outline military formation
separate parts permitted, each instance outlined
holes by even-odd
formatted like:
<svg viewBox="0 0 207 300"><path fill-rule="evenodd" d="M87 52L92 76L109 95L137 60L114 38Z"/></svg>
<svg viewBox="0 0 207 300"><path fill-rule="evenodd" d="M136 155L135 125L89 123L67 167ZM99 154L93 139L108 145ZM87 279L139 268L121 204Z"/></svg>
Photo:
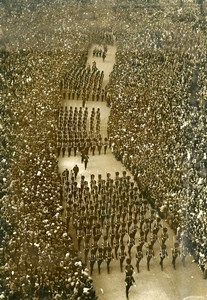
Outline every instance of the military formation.
<svg viewBox="0 0 207 300"><path fill-rule="evenodd" d="M148 271L156 265L158 260L162 271L165 269L164 262L166 258L171 258L172 268L176 269L176 262L179 257L185 268L185 260L188 253L187 249L183 247L182 243L183 239L181 235L176 236L172 249L169 245L169 241L168 230L163 221L140 193L132 178L124 170L121 175L118 171L113 177L108 172L105 179L100 173L96 178L92 173L90 181L86 181L85 176L78 174L75 170L76 166L71 170L65 169L62 175L62 181L64 188L64 198L66 202L66 221L68 230L72 232L73 230L79 253L83 258L84 263L89 267L91 276L96 268L101 275L103 269L106 273L114 272L110 262L114 261L118 263L122 273L128 260L134 264L136 272L139 273L143 270L145 264ZM167 265L169 269L169 263Z"/></svg>

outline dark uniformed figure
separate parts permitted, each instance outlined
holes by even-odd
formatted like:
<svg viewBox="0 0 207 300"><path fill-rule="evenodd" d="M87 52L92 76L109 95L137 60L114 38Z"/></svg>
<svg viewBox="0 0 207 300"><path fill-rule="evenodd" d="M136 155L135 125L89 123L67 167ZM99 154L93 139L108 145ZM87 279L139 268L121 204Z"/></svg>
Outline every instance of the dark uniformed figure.
<svg viewBox="0 0 207 300"><path fill-rule="evenodd" d="M104 138L104 154L106 154L106 151L108 147L108 139L106 138Z"/></svg>
<svg viewBox="0 0 207 300"><path fill-rule="evenodd" d="M115 236L115 233L114 226L111 226L110 231L110 235L111 245L113 245L114 240Z"/></svg>
<svg viewBox="0 0 207 300"><path fill-rule="evenodd" d="M172 249L172 264L174 269L176 269L176 260L179 254L180 254L179 247L179 243L177 241L174 243L174 247Z"/></svg>
<svg viewBox="0 0 207 300"><path fill-rule="evenodd" d="M80 183L80 187L81 191L83 191L85 183L85 177L83 174L81 177Z"/></svg>
<svg viewBox="0 0 207 300"><path fill-rule="evenodd" d="M115 238L113 243L115 254L115 258L118 259L118 254L119 244L120 236L118 232L115 234Z"/></svg>
<svg viewBox="0 0 207 300"><path fill-rule="evenodd" d="M109 275L110 271L110 265L111 261L114 257L112 252L112 248L109 246L108 246L106 254L106 258L107 268L107 272Z"/></svg>
<svg viewBox="0 0 207 300"><path fill-rule="evenodd" d="M162 245L165 244L168 238L168 229L165 227L163 227L163 230L161 236L161 243Z"/></svg>
<svg viewBox="0 0 207 300"><path fill-rule="evenodd" d="M146 253L147 259L147 270L150 271L150 262L152 258L153 256L154 258L154 252L153 247L150 243L148 246L148 249Z"/></svg>
<svg viewBox="0 0 207 300"><path fill-rule="evenodd" d="M103 251L103 257L105 260L106 256L106 253L109 246L108 237L106 236L103 237L104 240L102 245Z"/></svg>
<svg viewBox="0 0 207 300"><path fill-rule="evenodd" d="M64 179L64 180L68 181L69 177L69 170L67 169L65 169L62 174L62 175Z"/></svg>
<svg viewBox="0 0 207 300"><path fill-rule="evenodd" d="M126 289L126 298L129 299L129 290L130 288L135 282L133 275L133 270L129 270L126 275L125 279Z"/></svg>
<svg viewBox="0 0 207 300"><path fill-rule="evenodd" d="M152 232L151 236L150 237L150 242L153 246L156 242L158 237L157 236L157 229L153 229Z"/></svg>
<svg viewBox="0 0 207 300"><path fill-rule="evenodd" d="M101 272L101 265L103 261L104 257L103 259L103 248L99 247L101 248L98 248L97 261L98 267L98 271L100 275Z"/></svg>
<svg viewBox="0 0 207 300"><path fill-rule="evenodd" d="M69 139L67 143L68 155L68 157L70 157L72 148L73 148L73 140L71 139Z"/></svg>
<svg viewBox="0 0 207 300"><path fill-rule="evenodd" d="M123 271L123 263L127 255L125 251L125 246L122 244L120 247L119 255L120 265L120 269L122 273Z"/></svg>
<svg viewBox="0 0 207 300"><path fill-rule="evenodd" d="M109 230L111 225L110 218L108 216L108 214L105 220L105 230L107 237L109 234Z"/></svg>
<svg viewBox="0 0 207 300"><path fill-rule="evenodd" d="M106 55L105 50L102 55L103 61L103 63L106 57Z"/></svg>
<svg viewBox="0 0 207 300"><path fill-rule="evenodd" d="M131 258L127 258L126 261L125 272L126 276L131 269L134 273L134 268L131 264Z"/></svg>
<svg viewBox="0 0 207 300"><path fill-rule="evenodd" d="M145 236L145 242L147 242L147 237L150 230L150 224L149 219L145 219L145 221L143 225L143 229Z"/></svg>
<svg viewBox="0 0 207 300"><path fill-rule="evenodd" d="M120 239L120 243L123 243L124 239L125 236L127 232L125 227L126 225L126 224L124 221L121 225L121 228L119 229Z"/></svg>
<svg viewBox="0 0 207 300"><path fill-rule="evenodd" d="M93 249L91 249L91 254L89 258L90 266L90 275L92 275L95 262L96 262L96 257L95 250Z"/></svg>
<svg viewBox="0 0 207 300"><path fill-rule="evenodd" d="M143 259L142 245L141 243L139 244L138 245L136 249L137 250L136 255L136 265L137 271L139 274L140 270L139 265L141 260Z"/></svg>
<svg viewBox="0 0 207 300"><path fill-rule="evenodd" d="M75 157L77 153L77 141L74 141L73 147L74 155Z"/></svg>
<svg viewBox="0 0 207 300"><path fill-rule="evenodd" d="M88 255L90 247L89 248L89 243L86 241L84 241L83 250L84 248L84 259L86 265L87 263Z"/></svg>
<svg viewBox="0 0 207 300"><path fill-rule="evenodd" d="M86 153L84 149L82 149L81 154L81 163L85 162L84 161L84 159L86 155Z"/></svg>
<svg viewBox="0 0 207 300"><path fill-rule="evenodd" d="M89 222L90 222L88 218L87 219L88 223L87 223L85 231L85 238L86 242L88 242L89 243L91 239L92 235L92 230Z"/></svg>
<svg viewBox="0 0 207 300"><path fill-rule="evenodd" d="M79 168L76 164L73 169L74 175L76 180L77 176L77 175L79 171Z"/></svg>
<svg viewBox="0 0 207 300"><path fill-rule="evenodd" d="M166 250L166 245L164 244L162 244L160 250L160 263L159 263L161 267L162 272L163 270L163 262L166 256L168 256L168 254Z"/></svg>
<svg viewBox="0 0 207 300"><path fill-rule="evenodd" d="M80 252L81 242L83 239L84 233L83 235L83 230L80 225L79 227L78 225L77 232L77 237L78 245L78 249Z"/></svg>
<svg viewBox="0 0 207 300"><path fill-rule="evenodd" d="M65 155L66 147L67 146L66 142L63 142L62 145L62 157L66 156Z"/></svg>
<svg viewBox="0 0 207 300"><path fill-rule="evenodd" d="M128 246L128 254L131 258L131 250L134 245L135 245L135 242L134 235L132 234L129 235Z"/></svg>
<svg viewBox="0 0 207 300"><path fill-rule="evenodd" d="M94 138L92 141L91 149L93 157L95 154L96 146L96 142Z"/></svg>
<svg viewBox="0 0 207 300"><path fill-rule="evenodd" d="M84 160L85 171L87 168L87 166L89 158L87 155L85 155Z"/></svg>

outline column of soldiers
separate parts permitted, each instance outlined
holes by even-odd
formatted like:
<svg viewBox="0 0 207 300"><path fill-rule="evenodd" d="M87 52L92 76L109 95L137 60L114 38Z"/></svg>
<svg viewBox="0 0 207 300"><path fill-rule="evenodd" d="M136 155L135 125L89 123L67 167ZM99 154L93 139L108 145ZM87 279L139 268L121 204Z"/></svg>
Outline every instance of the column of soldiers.
<svg viewBox="0 0 207 300"><path fill-rule="evenodd" d="M91 68L89 64L87 67L82 67L78 66L68 72L65 73L62 80L60 85L61 87L61 92L63 95L63 99L67 99L76 100L82 99L84 105L89 99L95 101L93 100L100 101L98 100L104 101L106 97L106 92L102 85L103 84L104 72L97 69L95 61L93 63ZM105 59L105 54L102 58Z"/></svg>
<svg viewBox="0 0 207 300"><path fill-rule="evenodd" d="M65 106L60 108L58 120L57 145L58 156L62 153L63 158L67 152L69 158L73 150L74 157L77 155L77 151L81 153L89 154L89 149L94 156L96 149L100 155L103 146L104 152L105 155L108 145L108 141L105 137L104 140L100 134L100 125L101 119L100 114L100 110L98 107L97 109L93 108L90 115L90 118L88 118L89 113L87 106L84 110L81 106L79 109L76 106L75 108L71 107L69 109Z"/></svg>
<svg viewBox="0 0 207 300"><path fill-rule="evenodd" d="M112 45L114 44L114 40L115 38L112 30L110 29L105 29L107 30L100 28L102 29L97 29L94 31L92 37L93 35L93 40L91 40L95 43L100 44L104 43L105 44Z"/></svg>
<svg viewBox="0 0 207 300"><path fill-rule="evenodd" d="M134 183L124 170L122 176L117 171L113 180L110 173L107 174L105 181L100 173L96 179L92 173L90 182L86 181L83 175L78 184L73 175L69 178L69 171L65 170L63 173L64 197L66 201L67 211L67 225L69 230L71 226L75 229L79 252L82 251L85 263L90 265L90 272L93 273L95 262L98 266L98 272L101 273L101 265L105 260L108 274L110 271L110 264L113 259L119 260L121 273L123 270L123 265L127 258L136 260L136 266L137 272L140 272L140 263L144 256L144 247L146 251L147 268L150 272L150 264L155 255L154 245L159 242L160 246L160 250L159 254L161 270L163 270L164 258L168 256L166 242L168 239L168 233L167 228L162 225L161 219L140 194ZM176 259L179 253L174 254L174 250L180 248L175 246L172 250L172 262L174 269Z"/></svg>
<svg viewBox="0 0 207 300"><path fill-rule="evenodd" d="M95 47L93 50L93 57L101 57L103 60L104 61L106 57L107 52L108 48L107 50L107 45L103 45L103 47Z"/></svg>

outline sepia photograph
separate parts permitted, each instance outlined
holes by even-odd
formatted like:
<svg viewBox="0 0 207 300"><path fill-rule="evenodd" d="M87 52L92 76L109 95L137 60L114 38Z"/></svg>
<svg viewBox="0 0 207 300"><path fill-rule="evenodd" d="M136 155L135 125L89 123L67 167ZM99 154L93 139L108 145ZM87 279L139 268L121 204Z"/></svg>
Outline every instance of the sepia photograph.
<svg viewBox="0 0 207 300"><path fill-rule="evenodd" d="M207 2L203 0L0 0L0 216L0 300L207 300Z"/></svg>

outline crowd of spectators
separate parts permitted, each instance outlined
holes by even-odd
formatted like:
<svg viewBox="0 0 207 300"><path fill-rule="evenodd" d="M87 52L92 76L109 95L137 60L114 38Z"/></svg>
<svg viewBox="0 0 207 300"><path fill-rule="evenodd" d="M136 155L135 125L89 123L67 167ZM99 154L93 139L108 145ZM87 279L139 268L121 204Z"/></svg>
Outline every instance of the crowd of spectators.
<svg viewBox="0 0 207 300"><path fill-rule="evenodd" d="M87 35L87 28L74 22L75 14L73 10L67 10L67 19L64 9L49 5L45 7L43 3L32 11L22 5L22 11L15 10L12 3L8 0L8 5L3 11L3 16L7 19L2 21L1 58L1 123L1 175L0 180L1 187L0 250L1 267L0 286L1 299L96 299L92 281L86 268L78 256L63 219L62 192L62 187L58 169L56 142L58 110L61 104L60 85L61 72L78 64L83 60L85 51L88 45L84 40ZM66 20L72 18L68 22L73 24L70 29L70 33L64 35L62 31L58 32L61 18L57 13L62 13ZM79 51L74 50L78 47Z"/></svg>
<svg viewBox="0 0 207 300"><path fill-rule="evenodd" d="M206 75L205 66L206 62L205 49L205 30L203 12L199 5L192 5L179 8L175 6L168 11L168 6L163 10L156 11L151 7L139 11L139 18L135 11L128 10L129 18L124 29L117 28L116 33L117 50L116 61L107 89L110 96L111 113L108 126L108 135L111 147L117 159L122 161L127 168L132 172L139 188L162 217L166 219L175 231L180 227L187 230L188 236L186 241L190 250L196 256L196 260L202 267L207 259L206 246L206 217L207 213L206 200L206 180L207 176L206 153L206 92L205 85ZM120 18L126 19L125 10L117 12ZM140 19L141 26L136 22L136 18ZM132 24L137 24L133 30Z"/></svg>

